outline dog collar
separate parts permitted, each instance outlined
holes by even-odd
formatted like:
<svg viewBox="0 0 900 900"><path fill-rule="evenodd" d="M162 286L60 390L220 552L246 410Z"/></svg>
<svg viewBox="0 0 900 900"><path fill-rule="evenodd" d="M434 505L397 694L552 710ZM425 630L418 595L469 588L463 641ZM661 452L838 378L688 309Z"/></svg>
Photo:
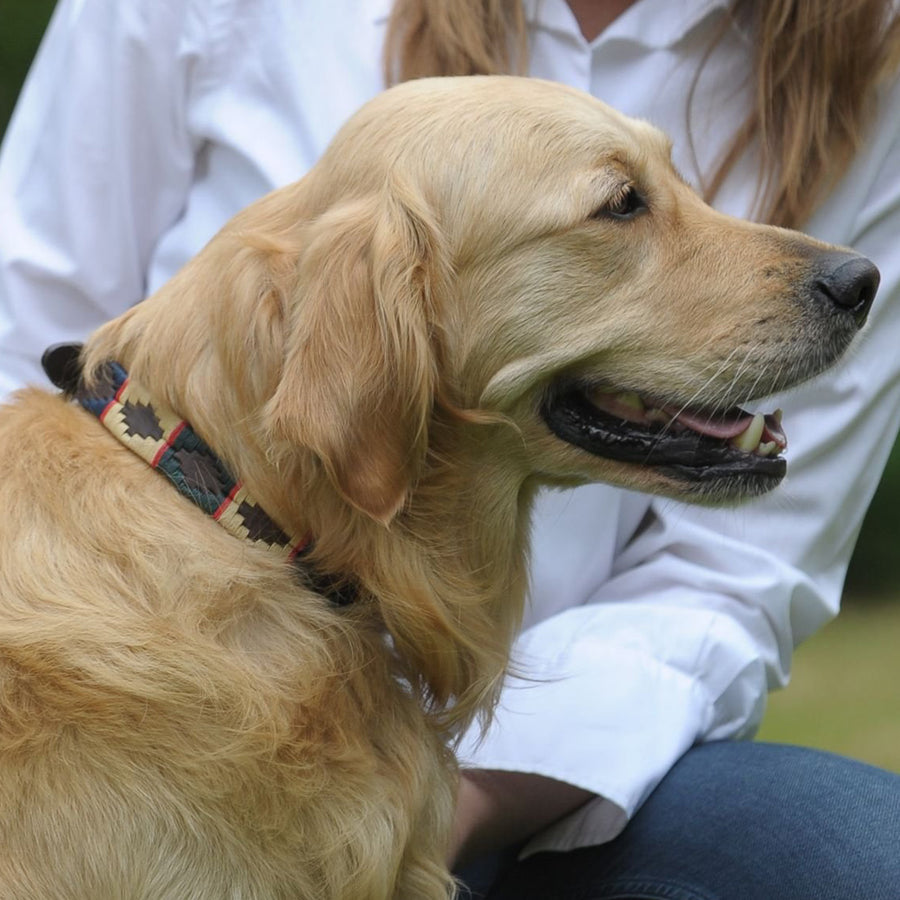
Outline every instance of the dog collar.
<svg viewBox="0 0 900 900"><path fill-rule="evenodd" d="M305 560L313 545L311 535L287 535L253 499L242 482L236 479L212 450L193 430L190 425L134 381L118 362L106 362L98 373L96 384L90 390L83 382L80 361L81 344L63 344L48 348L41 362L50 380L66 394L95 416L117 439L154 469L164 474L174 487L232 534L268 552L284 558L293 565L304 584L327 597L335 605L347 605L356 597L352 587L314 570Z"/></svg>

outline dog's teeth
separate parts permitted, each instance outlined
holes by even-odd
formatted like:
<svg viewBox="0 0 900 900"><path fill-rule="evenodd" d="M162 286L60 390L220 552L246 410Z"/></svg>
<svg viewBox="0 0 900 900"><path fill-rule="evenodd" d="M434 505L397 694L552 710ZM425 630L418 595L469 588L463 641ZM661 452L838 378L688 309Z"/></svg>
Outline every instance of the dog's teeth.
<svg viewBox="0 0 900 900"><path fill-rule="evenodd" d="M777 425L781 427L783 415L783 410L779 408L772 413L772 417Z"/></svg>
<svg viewBox="0 0 900 900"><path fill-rule="evenodd" d="M636 411L643 414L645 408L643 401L637 393L624 391L616 395L616 401L620 404Z"/></svg>
<svg viewBox="0 0 900 900"><path fill-rule="evenodd" d="M733 438L730 442L733 447L746 452L751 452L755 451L760 443L765 427L765 417L762 413L758 413L753 416L752 421L742 433Z"/></svg>
<svg viewBox="0 0 900 900"><path fill-rule="evenodd" d="M755 450L755 453L760 456L766 457L777 453L778 445L775 441L769 441L771 442L760 443Z"/></svg>

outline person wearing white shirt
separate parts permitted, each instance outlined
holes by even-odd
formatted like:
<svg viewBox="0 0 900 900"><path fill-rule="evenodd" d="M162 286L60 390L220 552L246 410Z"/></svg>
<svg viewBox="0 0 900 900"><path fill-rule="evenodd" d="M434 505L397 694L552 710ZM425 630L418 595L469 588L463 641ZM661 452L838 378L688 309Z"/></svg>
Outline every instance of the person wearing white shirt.
<svg viewBox="0 0 900 900"><path fill-rule="evenodd" d="M60 0L8 130L0 158L0 396L27 382L43 383L38 361L46 345L77 340L158 288L242 206L307 172L348 115L385 86L383 56L386 37L423 9L433 22L503 10L512 32L497 44L527 60L527 74L568 83L668 131L680 173L702 190L720 172L712 203L728 213L794 224L823 240L852 246L879 265L883 281L861 349L825 377L773 402L783 407L791 440L788 478L781 490L737 510L700 510L599 485L543 495L535 517L530 605L514 655L523 678L510 678L487 736L463 735L457 859L531 839L496 897L603 897L874 898L900 881L900 778L808 752L741 743L760 723L768 690L787 683L793 647L837 613L846 563L900 423L900 252L900 85L889 69L891 31L871 14L895 15L892 2L811 3L813 46L836 47L865 14L872 39L860 63L885 76L860 85L860 141L837 139L849 162L833 182L809 152L799 167L813 173L760 209L768 163L756 130L722 170L721 162L754 107L757 40L762 19L772 33L803 14L795 0L758 4L720 0L524 0L518 2L403 0L358 0ZM818 864L820 824L839 807L845 847L867 846L866 865L844 865L837 875ZM788 831L807 848L808 864L794 893L784 886L787 862L762 877L760 855L775 859ZM800 85L803 66L832 64L824 50L790 69ZM681 840L689 827L698 847L720 855L686 852ZM647 873L647 841L654 842L659 871ZM752 886L734 859L756 864ZM825 776L835 788L829 799L813 787Z"/></svg>

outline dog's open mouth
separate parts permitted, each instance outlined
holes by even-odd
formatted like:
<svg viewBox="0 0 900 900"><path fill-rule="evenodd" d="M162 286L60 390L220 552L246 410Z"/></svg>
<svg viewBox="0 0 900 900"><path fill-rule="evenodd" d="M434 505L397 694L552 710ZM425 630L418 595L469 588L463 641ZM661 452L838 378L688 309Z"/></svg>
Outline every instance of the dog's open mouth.
<svg viewBox="0 0 900 900"><path fill-rule="evenodd" d="M557 437L592 454L614 460L662 469L669 475L683 481L700 482L750 476L750 480L779 481L787 471L785 461L780 455L788 443L780 423L780 411L770 414L751 414L738 407L720 411L655 403L629 391L612 391L563 382L548 393L541 408L544 421Z"/></svg>

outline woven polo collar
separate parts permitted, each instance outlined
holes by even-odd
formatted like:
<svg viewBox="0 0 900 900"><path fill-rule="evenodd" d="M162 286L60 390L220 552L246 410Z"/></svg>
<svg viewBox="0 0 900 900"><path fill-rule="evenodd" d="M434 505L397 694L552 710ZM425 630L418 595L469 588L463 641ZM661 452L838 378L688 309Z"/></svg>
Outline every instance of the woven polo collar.
<svg viewBox="0 0 900 900"><path fill-rule="evenodd" d="M311 535L290 535L284 532L253 499L242 482L236 479L212 450L193 430L189 424L133 380L118 362L107 362L99 372L95 383L89 390L82 381L79 361L80 345L57 345L48 349L42 360L45 370L52 381L98 419L117 439L154 469L165 475L178 491L224 527L229 533L287 561L294 566L302 581L337 605L345 605L353 600L354 590L338 580L314 571L305 559L312 547Z"/></svg>

